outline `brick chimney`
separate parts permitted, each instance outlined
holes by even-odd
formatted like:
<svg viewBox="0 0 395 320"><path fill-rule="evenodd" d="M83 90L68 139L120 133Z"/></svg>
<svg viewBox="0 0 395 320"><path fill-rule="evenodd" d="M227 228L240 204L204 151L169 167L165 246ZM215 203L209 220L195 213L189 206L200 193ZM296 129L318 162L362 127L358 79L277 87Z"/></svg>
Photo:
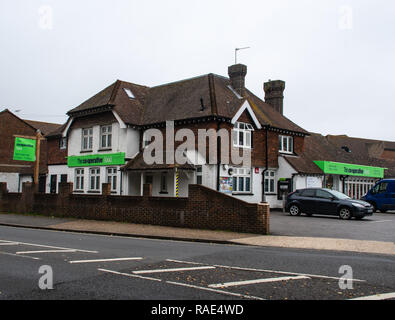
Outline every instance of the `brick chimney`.
<svg viewBox="0 0 395 320"><path fill-rule="evenodd" d="M264 83L265 98L265 102L269 104L276 110L282 114L283 114L283 103L285 86L285 82L281 80L277 80L273 81L269 80L269 82Z"/></svg>
<svg viewBox="0 0 395 320"><path fill-rule="evenodd" d="M245 82L245 77L247 73L247 66L242 64L234 64L236 65L229 66L228 69L228 73L230 80L231 85L234 90L241 96L244 96Z"/></svg>

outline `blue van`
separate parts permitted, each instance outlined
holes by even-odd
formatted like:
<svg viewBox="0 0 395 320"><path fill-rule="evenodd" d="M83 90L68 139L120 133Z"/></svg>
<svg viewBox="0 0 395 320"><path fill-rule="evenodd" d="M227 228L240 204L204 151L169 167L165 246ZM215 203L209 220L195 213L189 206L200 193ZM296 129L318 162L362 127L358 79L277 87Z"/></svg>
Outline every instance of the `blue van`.
<svg viewBox="0 0 395 320"><path fill-rule="evenodd" d="M383 179L376 184L373 188L368 191L366 195L361 198L363 200L373 205L374 211L379 210L384 213L388 210L395 210L395 179Z"/></svg>

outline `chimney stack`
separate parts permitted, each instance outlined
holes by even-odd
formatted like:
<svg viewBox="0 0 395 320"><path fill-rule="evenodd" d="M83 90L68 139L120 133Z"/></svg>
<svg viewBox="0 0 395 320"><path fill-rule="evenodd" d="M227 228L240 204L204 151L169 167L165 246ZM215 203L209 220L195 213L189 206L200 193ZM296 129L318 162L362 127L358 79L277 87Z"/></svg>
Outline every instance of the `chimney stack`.
<svg viewBox="0 0 395 320"><path fill-rule="evenodd" d="M281 80L277 80L273 81L269 80L268 82L264 83L265 98L265 102L271 105L274 109L282 114L283 114L283 103L285 86L285 82Z"/></svg>
<svg viewBox="0 0 395 320"><path fill-rule="evenodd" d="M245 82L245 77L247 73L247 66L242 64L234 64L236 65L229 66L228 69L228 73L230 80L231 85L234 90L241 96L244 96Z"/></svg>

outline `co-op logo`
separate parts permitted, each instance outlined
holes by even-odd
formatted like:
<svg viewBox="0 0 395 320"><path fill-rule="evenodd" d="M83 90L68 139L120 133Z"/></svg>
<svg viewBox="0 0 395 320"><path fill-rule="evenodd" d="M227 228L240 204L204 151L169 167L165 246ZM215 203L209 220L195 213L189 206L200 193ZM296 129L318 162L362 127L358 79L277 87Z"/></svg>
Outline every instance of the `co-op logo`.
<svg viewBox="0 0 395 320"><path fill-rule="evenodd" d="M363 175L364 174L364 170L362 169L353 169L344 167L344 172L350 174L359 174Z"/></svg>

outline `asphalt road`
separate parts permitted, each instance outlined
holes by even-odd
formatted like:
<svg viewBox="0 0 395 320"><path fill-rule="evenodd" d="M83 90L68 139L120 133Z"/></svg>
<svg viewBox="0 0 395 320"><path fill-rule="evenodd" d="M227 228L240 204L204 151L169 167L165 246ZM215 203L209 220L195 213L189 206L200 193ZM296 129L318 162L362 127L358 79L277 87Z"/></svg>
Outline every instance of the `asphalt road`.
<svg viewBox="0 0 395 320"><path fill-rule="evenodd" d="M347 239L395 242L395 212L387 213L375 213L371 216L367 216L362 220L342 220L337 216L315 215L309 217L303 214L299 216L291 216L287 213L272 210L270 218L270 229L271 235L307 237L340 238Z"/></svg>
<svg viewBox="0 0 395 320"><path fill-rule="evenodd" d="M82 234L7 227L0 226L0 300L33 299L43 300L60 299L145 299L209 300L242 299L250 300L269 299L278 300L289 299L348 299L390 293L386 298L395 299L395 257L391 256L278 248L270 248L161 240L154 240ZM53 273L53 290L43 290L39 288L40 278L48 275L48 269L40 275L39 270L42 265L50 266ZM345 265L352 267L352 274L347 274L354 280L348 282L349 288L339 288L339 277L343 276L338 269Z"/></svg>

